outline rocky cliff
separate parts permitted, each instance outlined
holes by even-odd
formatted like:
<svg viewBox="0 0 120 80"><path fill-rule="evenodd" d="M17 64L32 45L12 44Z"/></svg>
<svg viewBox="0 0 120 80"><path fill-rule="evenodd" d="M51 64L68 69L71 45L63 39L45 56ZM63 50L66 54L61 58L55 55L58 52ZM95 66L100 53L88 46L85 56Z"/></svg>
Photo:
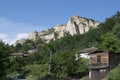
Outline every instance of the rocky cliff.
<svg viewBox="0 0 120 80"><path fill-rule="evenodd" d="M63 25L56 25L54 28L46 30L47 31L37 32L35 31L30 34L28 39L32 40L36 40L37 38L41 38L47 41L48 42L51 40L55 40L57 38L61 38L62 37L67 33L71 34L72 35L84 34L84 33L89 31L90 28L96 28L97 26L98 24L99 26L99 22L96 21L91 19L81 17L77 16L74 16L70 18L67 24Z"/></svg>

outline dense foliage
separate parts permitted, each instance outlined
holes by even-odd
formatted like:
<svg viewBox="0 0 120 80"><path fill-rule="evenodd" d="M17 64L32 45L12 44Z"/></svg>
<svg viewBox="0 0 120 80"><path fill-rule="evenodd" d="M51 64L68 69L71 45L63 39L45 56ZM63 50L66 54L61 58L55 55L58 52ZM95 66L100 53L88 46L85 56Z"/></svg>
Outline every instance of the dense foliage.
<svg viewBox="0 0 120 80"><path fill-rule="evenodd" d="M10 50L10 47L2 42L1 40L0 42L0 79L5 76L9 67L9 58L8 58Z"/></svg>
<svg viewBox="0 0 120 80"><path fill-rule="evenodd" d="M120 80L120 65L117 66L119 67L117 67L109 72L109 73L106 78L106 80Z"/></svg>
<svg viewBox="0 0 120 80"><path fill-rule="evenodd" d="M120 28L120 13L118 12L113 16L111 17L106 19L104 23L100 23L100 24L97 28L93 29L90 29L88 33L77 35L72 36L68 34L66 34L66 36L51 42L47 44L43 40L39 38L35 41L27 40L25 43L21 44L17 44L16 47L6 45L2 42L0 42L0 75L12 73L17 71L19 72L19 76L17 77L24 78L25 78L29 80L32 78L32 80L37 80L44 79L48 78L53 80L54 79L58 79L77 78L81 78L84 76L88 75L88 68L87 70L88 61L87 59L81 58L77 61L75 61L75 52L85 48L96 47L103 50L107 50L111 51L115 53L120 53L120 32L119 34ZM12 52L16 53L20 52L25 53L30 55L27 57L16 57L12 59L8 60L8 53L14 53ZM28 50L35 50L37 51L31 54L28 53ZM113 72L109 73L112 74L112 73ZM110 80L112 79L107 79Z"/></svg>
<svg viewBox="0 0 120 80"><path fill-rule="evenodd" d="M65 51L63 52L61 52L54 55L53 57L51 69L51 74L52 72L53 76L60 78L66 78L67 76L71 76L75 74L79 74L87 70L87 60L85 59L81 59L77 61L75 61L75 57L73 52Z"/></svg>

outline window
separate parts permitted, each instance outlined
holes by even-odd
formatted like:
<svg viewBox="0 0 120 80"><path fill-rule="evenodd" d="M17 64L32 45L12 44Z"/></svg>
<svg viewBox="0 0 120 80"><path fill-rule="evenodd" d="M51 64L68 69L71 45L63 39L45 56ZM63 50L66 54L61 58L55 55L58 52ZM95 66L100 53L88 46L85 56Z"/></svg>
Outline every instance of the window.
<svg viewBox="0 0 120 80"><path fill-rule="evenodd" d="M106 72L106 69L101 69L100 72Z"/></svg>
<svg viewBox="0 0 120 80"><path fill-rule="evenodd" d="M99 54L97 57L97 63L101 63L101 56Z"/></svg>

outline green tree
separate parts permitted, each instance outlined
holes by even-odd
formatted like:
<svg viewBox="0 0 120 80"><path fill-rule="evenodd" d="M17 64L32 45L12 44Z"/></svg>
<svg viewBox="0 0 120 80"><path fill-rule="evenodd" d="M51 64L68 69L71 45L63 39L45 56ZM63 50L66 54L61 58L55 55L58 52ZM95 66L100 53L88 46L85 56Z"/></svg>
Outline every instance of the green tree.
<svg viewBox="0 0 120 80"><path fill-rule="evenodd" d="M20 57L16 57L12 59L11 58L10 67L10 71L12 72L17 71L21 71L22 69L25 65L25 63L24 58Z"/></svg>
<svg viewBox="0 0 120 80"><path fill-rule="evenodd" d="M98 46L100 49L107 50L118 53L119 51L120 53L120 47L119 49L120 45L120 41L114 34L110 33L106 33L106 34L101 36L101 38L102 42L98 44Z"/></svg>
<svg viewBox="0 0 120 80"><path fill-rule="evenodd" d="M120 80L120 65L117 65L119 66L109 72L105 79L106 80Z"/></svg>
<svg viewBox="0 0 120 80"><path fill-rule="evenodd" d="M6 75L7 71L6 73L8 66L9 60L8 56L9 58L9 51L10 53L9 46L9 45L4 44L1 40L0 42L0 78L4 75Z"/></svg>
<svg viewBox="0 0 120 80"><path fill-rule="evenodd" d="M103 25L105 27L106 31L111 31L115 24L115 22L114 18L107 18Z"/></svg>
<svg viewBox="0 0 120 80"><path fill-rule="evenodd" d="M52 75L58 78L65 78L74 74L76 74L86 71L87 67L87 63L86 60L84 60L80 59L79 61L75 61L75 59L74 52L65 51L63 52L57 53L53 56L52 61L51 65L52 63L52 68L51 66L52 70L51 68Z"/></svg>
<svg viewBox="0 0 120 80"><path fill-rule="evenodd" d="M35 64L27 66L26 67L25 69L29 71L27 74L26 79L27 80L46 80L47 75L48 77L48 64ZM45 79L44 79L44 78L45 78Z"/></svg>
<svg viewBox="0 0 120 80"><path fill-rule="evenodd" d="M120 23L120 12L118 10L115 15L113 17L116 23Z"/></svg>
<svg viewBox="0 0 120 80"><path fill-rule="evenodd" d="M114 35L115 34L120 40L120 23L117 23L114 27L112 31Z"/></svg>

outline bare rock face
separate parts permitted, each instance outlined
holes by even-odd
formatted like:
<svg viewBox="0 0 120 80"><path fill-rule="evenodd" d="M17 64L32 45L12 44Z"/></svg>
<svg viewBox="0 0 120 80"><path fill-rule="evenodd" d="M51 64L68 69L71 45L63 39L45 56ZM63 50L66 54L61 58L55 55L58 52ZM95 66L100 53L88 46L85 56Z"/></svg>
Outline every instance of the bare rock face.
<svg viewBox="0 0 120 80"><path fill-rule="evenodd" d="M12 45L15 46L18 44L22 44L27 40L23 39L19 39L21 40L18 40Z"/></svg>
<svg viewBox="0 0 120 80"><path fill-rule="evenodd" d="M40 32L34 31L31 33L30 34L28 38L29 40L33 40L33 41L39 38L40 38L46 41L47 43L51 40L55 40L54 33L54 28L50 28L52 29L49 29L45 31Z"/></svg>
<svg viewBox="0 0 120 80"><path fill-rule="evenodd" d="M29 38L31 40L36 40L38 36L38 32L36 31L32 31L34 32L30 33Z"/></svg>
<svg viewBox="0 0 120 80"><path fill-rule="evenodd" d="M99 22L96 21L91 19L81 17L77 16L74 16L70 18L67 24L63 25L56 25L54 28L46 30L47 31L37 32L35 31L30 34L28 38L28 39L32 40L36 40L37 38L41 38L45 40L46 40L47 44L50 40L55 40L57 38L65 37L63 36L67 33L68 33L73 36L73 35L84 34L86 32L87 32L92 28L96 28L97 26L98 24L99 26Z"/></svg>
<svg viewBox="0 0 120 80"><path fill-rule="evenodd" d="M55 28L55 34L56 36L54 37L60 38L64 36L67 31L66 30L66 25L56 25Z"/></svg>
<svg viewBox="0 0 120 80"><path fill-rule="evenodd" d="M68 22L66 27L66 31L67 31L72 35L78 34L82 34L89 31L90 28L96 28L99 23L96 21L91 19L83 18L78 16L74 16L70 18Z"/></svg>

